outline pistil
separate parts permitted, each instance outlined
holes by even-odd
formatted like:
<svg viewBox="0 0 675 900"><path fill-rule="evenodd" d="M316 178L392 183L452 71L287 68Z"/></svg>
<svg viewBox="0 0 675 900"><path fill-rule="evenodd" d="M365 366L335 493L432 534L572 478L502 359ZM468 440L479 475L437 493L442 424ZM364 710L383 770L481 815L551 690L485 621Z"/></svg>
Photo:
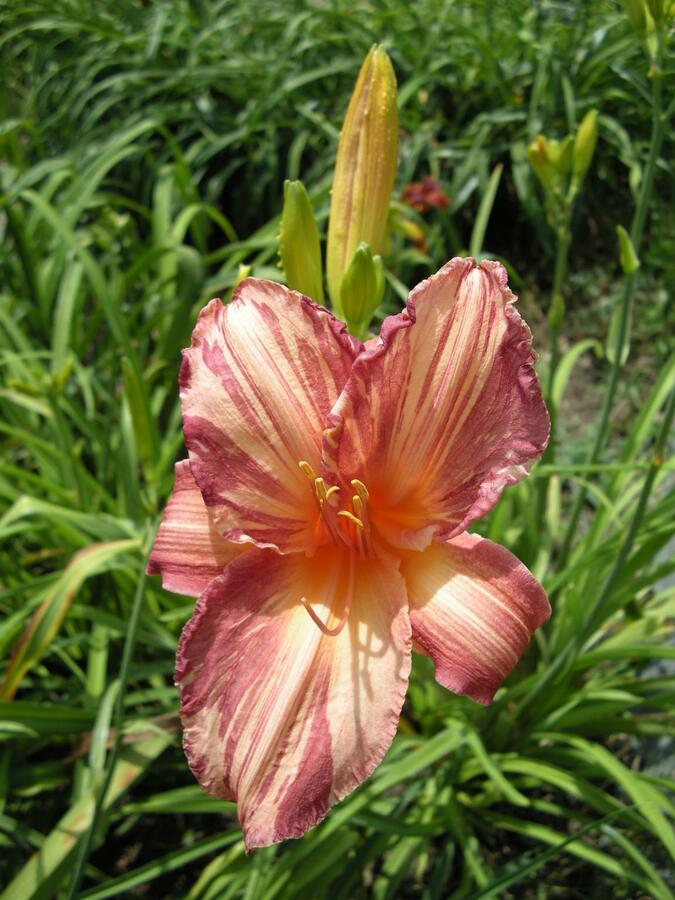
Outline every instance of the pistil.
<svg viewBox="0 0 675 900"><path fill-rule="evenodd" d="M355 575L355 554L350 550L349 557L348 581L343 611L341 616L336 626L330 628L322 622L318 615L314 611L306 597L301 597L300 601L303 606L322 633L328 636L335 636L339 635L347 623L353 598Z"/></svg>

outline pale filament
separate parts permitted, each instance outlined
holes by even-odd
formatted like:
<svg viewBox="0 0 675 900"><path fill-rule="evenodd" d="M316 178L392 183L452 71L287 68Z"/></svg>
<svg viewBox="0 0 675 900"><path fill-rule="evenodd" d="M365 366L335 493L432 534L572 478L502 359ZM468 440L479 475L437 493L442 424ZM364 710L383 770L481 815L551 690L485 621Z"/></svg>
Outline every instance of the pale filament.
<svg viewBox="0 0 675 900"><path fill-rule="evenodd" d="M353 551L349 553L349 564L347 590L342 614L340 619L336 626L329 628L325 625L314 611L306 597L301 597L300 601L303 606L322 633L328 636L335 636L339 635L347 623L353 598L355 575L355 555Z"/></svg>

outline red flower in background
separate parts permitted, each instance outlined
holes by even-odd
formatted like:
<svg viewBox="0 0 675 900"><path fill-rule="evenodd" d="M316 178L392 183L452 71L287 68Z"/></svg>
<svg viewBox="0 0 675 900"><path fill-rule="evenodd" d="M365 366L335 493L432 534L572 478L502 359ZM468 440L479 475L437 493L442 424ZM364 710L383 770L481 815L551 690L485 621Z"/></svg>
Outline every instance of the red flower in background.
<svg viewBox="0 0 675 900"><path fill-rule="evenodd" d="M450 205L450 199L442 189L440 182L430 176L426 176L421 182L411 182L404 189L401 195L401 201L418 212L425 212L431 209L447 209Z"/></svg>

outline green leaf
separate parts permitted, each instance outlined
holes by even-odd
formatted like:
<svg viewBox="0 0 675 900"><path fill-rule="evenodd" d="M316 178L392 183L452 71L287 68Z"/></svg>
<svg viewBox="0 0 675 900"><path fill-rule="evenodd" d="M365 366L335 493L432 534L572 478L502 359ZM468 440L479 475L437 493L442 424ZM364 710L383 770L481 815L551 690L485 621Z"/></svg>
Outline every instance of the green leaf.
<svg viewBox="0 0 675 900"><path fill-rule="evenodd" d="M138 550L141 544L136 540L123 540L114 542L95 544L74 554L68 565L30 620L14 650L3 681L0 687L0 700L10 700L18 688L23 676L48 650L77 592L85 580L93 575L110 568L119 557Z"/></svg>
<svg viewBox="0 0 675 900"><path fill-rule="evenodd" d="M487 227L501 177L503 170L503 164L498 162L491 174L486 188L482 197L472 232L469 247L469 255L478 261L482 256L483 244Z"/></svg>
<svg viewBox="0 0 675 900"><path fill-rule="evenodd" d="M0 896L0 900L48 900L68 873L68 867L75 854L79 842L89 827L95 806L94 794L89 794L73 805L46 838L40 850L30 858ZM114 770L112 782L104 800L104 808L109 810L165 749L170 739L168 734L128 744L121 752ZM140 731L144 726L140 722L137 727Z"/></svg>

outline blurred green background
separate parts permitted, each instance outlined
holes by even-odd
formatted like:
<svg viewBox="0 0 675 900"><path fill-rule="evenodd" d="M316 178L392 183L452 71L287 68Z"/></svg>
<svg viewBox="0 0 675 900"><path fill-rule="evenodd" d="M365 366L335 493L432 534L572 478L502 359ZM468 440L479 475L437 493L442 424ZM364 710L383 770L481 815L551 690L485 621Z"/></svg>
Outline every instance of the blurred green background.
<svg viewBox="0 0 675 900"><path fill-rule="evenodd" d="M0 4L0 614L0 882L3 900L52 897L278 898L672 897L675 850L675 668L673 663L675 467L668 455L675 383L672 284L674 244L670 132L673 68L664 3L650 3L656 18L642 37L619 3L482 0L225 2L15 2ZM399 735L376 774L303 839L245 856L233 806L204 796L184 763L172 676L176 640L194 605L142 576L154 528L173 484L173 462L182 456L177 368L199 308L213 296L227 296L244 264L257 276L279 279L277 238L285 178L303 178L324 230L339 128L361 60L375 41L388 47L399 81L400 157L387 256L387 292L376 319L398 310L408 289L452 256L469 252L503 260L535 338L543 382L557 425L557 444L524 484L508 490L480 531L512 549L545 584L554 615L488 710L437 687L427 660L416 659ZM597 151L560 231L526 148L539 134L562 139L593 108L599 110ZM451 204L415 212L399 199L407 183L433 176ZM630 232L642 266L625 275L619 261L616 225ZM558 285L553 279L562 239L568 254ZM564 315L550 313L556 293L564 300Z"/></svg>

